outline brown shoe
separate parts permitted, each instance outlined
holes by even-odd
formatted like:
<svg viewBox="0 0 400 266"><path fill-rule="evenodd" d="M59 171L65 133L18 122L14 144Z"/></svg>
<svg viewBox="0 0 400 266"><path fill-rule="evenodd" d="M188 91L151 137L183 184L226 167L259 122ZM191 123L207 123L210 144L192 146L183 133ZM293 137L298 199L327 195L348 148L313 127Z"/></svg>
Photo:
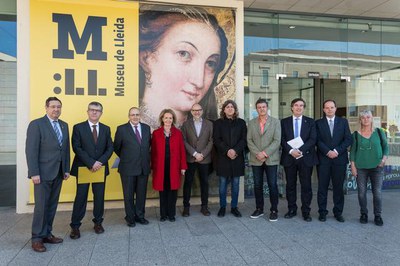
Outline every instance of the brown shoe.
<svg viewBox="0 0 400 266"><path fill-rule="evenodd" d="M70 238L72 239L76 239L80 238L80 230L77 228L73 228L71 229Z"/></svg>
<svg viewBox="0 0 400 266"><path fill-rule="evenodd" d="M105 230L104 229L102 225L100 224L95 224L94 226L94 230L96 234L99 234L104 233Z"/></svg>
<svg viewBox="0 0 400 266"><path fill-rule="evenodd" d="M183 218L184 217L186 217L190 216L190 208L188 207L184 207L184 209L182 213Z"/></svg>
<svg viewBox="0 0 400 266"><path fill-rule="evenodd" d="M56 237L53 235L49 236L51 237L43 238L43 243L56 244L58 244L63 242L63 239L61 238Z"/></svg>
<svg viewBox="0 0 400 266"><path fill-rule="evenodd" d="M210 212L207 207L208 206L202 206L200 212L205 216L210 216Z"/></svg>
<svg viewBox="0 0 400 266"><path fill-rule="evenodd" d="M34 241L36 242L32 242L32 249L36 252L44 252L46 251L46 247L44 246L42 241Z"/></svg>

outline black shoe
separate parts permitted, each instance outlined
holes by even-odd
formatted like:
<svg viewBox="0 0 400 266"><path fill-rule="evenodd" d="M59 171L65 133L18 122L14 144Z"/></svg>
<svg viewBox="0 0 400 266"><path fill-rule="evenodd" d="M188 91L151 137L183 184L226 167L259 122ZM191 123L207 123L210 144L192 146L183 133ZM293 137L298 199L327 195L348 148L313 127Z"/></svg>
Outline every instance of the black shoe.
<svg viewBox="0 0 400 266"><path fill-rule="evenodd" d="M94 226L94 230L96 234L99 234L104 233L105 230L104 229L102 225L103 224L95 224Z"/></svg>
<svg viewBox="0 0 400 266"><path fill-rule="evenodd" d="M233 208L231 208L231 213L236 217L242 217L242 216L237 207Z"/></svg>
<svg viewBox="0 0 400 266"><path fill-rule="evenodd" d="M143 218L135 218L135 222L139 223L143 225L145 225L149 224L149 221L147 219Z"/></svg>
<svg viewBox="0 0 400 266"><path fill-rule="evenodd" d="M255 219L256 219L264 215L264 212L260 209L256 209L250 217L250 218Z"/></svg>
<svg viewBox="0 0 400 266"><path fill-rule="evenodd" d="M335 218L337 221L342 223L345 222L344 217L340 214L336 215L335 214Z"/></svg>
<svg viewBox="0 0 400 266"><path fill-rule="evenodd" d="M272 211L270 214L269 218L270 219L268 220L273 222L278 220L278 215L276 211Z"/></svg>
<svg viewBox="0 0 400 266"><path fill-rule="evenodd" d="M225 216L226 208L225 207L221 207L218 212L217 216L220 217L224 217Z"/></svg>
<svg viewBox="0 0 400 266"><path fill-rule="evenodd" d="M326 222L326 214L319 214L318 220L322 222Z"/></svg>
<svg viewBox="0 0 400 266"><path fill-rule="evenodd" d="M136 225L135 221L131 222L127 222L127 226L130 227L135 227Z"/></svg>
<svg viewBox="0 0 400 266"><path fill-rule="evenodd" d="M379 216L375 216L374 221L375 225L379 226L383 226L383 221L381 217L382 216L377 215Z"/></svg>
<svg viewBox="0 0 400 266"><path fill-rule="evenodd" d="M171 222L175 222L176 220L174 216L170 217L167 219Z"/></svg>
<svg viewBox="0 0 400 266"><path fill-rule="evenodd" d="M210 211L209 211L207 206L202 206L200 212L205 216L210 216L211 212L210 214Z"/></svg>
<svg viewBox="0 0 400 266"><path fill-rule="evenodd" d="M186 217L190 216L190 208L188 207L184 207L184 209L182 213L183 218L184 217Z"/></svg>
<svg viewBox="0 0 400 266"><path fill-rule="evenodd" d="M165 222L167 218L168 217L162 216L160 218L160 222Z"/></svg>
<svg viewBox="0 0 400 266"><path fill-rule="evenodd" d="M304 213L303 216L304 221L309 222L313 221L312 220L312 219L309 213Z"/></svg>
<svg viewBox="0 0 400 266"><path fill-rule="evenodd" d="M79 228L72 228L70 234L70 238L72 239L76 239L80 238L80 232Z"/></svg>
<svg viewBox="0 0 400 266"><path fill-rule="evenodd" d="M293 211L288 211L284 216L284 218L288 219L292 218L297 215L297 212L292 210Z"/></svg>
<svg viewBox="0 0 400 266"><path fill-rule="evenodd" d="M369 223L368 222L368 218L367 214L361 214L359 221L360 219L360 223L365 224Z"/></svg>

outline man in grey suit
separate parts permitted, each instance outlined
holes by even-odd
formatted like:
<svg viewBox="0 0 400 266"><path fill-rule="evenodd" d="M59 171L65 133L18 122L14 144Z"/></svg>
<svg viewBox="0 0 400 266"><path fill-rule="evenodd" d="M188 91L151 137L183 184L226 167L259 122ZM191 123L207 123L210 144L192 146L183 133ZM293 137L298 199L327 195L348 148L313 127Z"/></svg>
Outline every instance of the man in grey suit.
<svg viewBox="0 0 400 266"><path fill-rule="evenodd" d="M88 120L82 122L75 125L73 129L72 140L72 147L75 155L70 174L77 177L77 187L70 224L71 228L70 239L78 239L80 236L80 231L81 221L85 215L87 205L88 191L91 183L83 183L79 184L79 168L87 168L92 172L98 171L104 166L104 182L92 183L93 201L93 216L94 230L96 234L104 233L104 229L102 225L104 210L105 179L109 172L108 161L113 152L113 146L111 136L110 128L99 121L103 111L103 106L98 101L89 103L87 112L88 116Z"/></svg>
<svg viewBox="0 0 400 266"><path fill-rule="evenodd" d="M201 213L206 216L210 216L210 212L208 209L208 194L209 184L208 180L211 166L211 153L213 145L213 126L210 121L202 118L203 110L201 104L194 104L191 109L191 113L193 117L184 122L181 129L183 134L186 153L186 159L188 164L188 168L185 173L185 178L183 190L183 200L184 208L182 216L186 217L190 215L190 200L193 181L194 176L197 168L199 173L201 194Z"/></svg>
<svg viewBox="0 0 400 266"><path fill-rule="evenodd" d="M259 98L255 103L258 116L250 121L248 125L247 138L247 144L250 151L250 158L249 162L252 167L254 183L254 191L256 203L256 209L250 217L254 219L264 215L264 205L263 180L264 172L266 173L269 190L270 204L271 203L269 221L277 221L278 217L278 209L277 209L279 197L277 182L277 171L279 163L279 150L281 142L281 128L279 120L268 115L268 102L264 99Z"/></svg>
<svg viewBox="0 0 400 266"><path fill-rule="evenodd" d="M120 160L118 167L118 172L120 173L124 197L125 219L129 227L133 227L137 224L135 222L145 225L149 223L145 216L145 205L148 180L148 176L150 172L150 156L151 134L150 127L146 124L140 122L140 110L136 107L132 107L129 111L129 119L128 123L119 126L116 132L114 142L114 151L119 156ZM135 201L136 194L136 203Z"/></svg>
<svg viewBox="0 0 400 266"><path fill-rule="evenodd" d="M35 205L32 226L32 249L37 252L45 252L46 248L43 243L57 244L63 242L63 239L56 237L52 234L52 227L57 208L60 193L62 184L62 180L68 179L70 170L70 148L68 124L58 119L61 114L62 103L57 97L49 97L45 102L46 114L44 117L34 120L28 125L26 144L26 156L28 167L28 176L32 181L34 185L34 195Z"/></svg>

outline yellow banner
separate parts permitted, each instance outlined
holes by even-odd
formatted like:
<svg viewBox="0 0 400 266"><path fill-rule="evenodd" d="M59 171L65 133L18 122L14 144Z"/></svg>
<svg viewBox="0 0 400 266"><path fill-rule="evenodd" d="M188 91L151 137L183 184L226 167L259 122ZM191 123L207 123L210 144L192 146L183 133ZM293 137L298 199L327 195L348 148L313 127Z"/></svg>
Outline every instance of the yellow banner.
<svg viewBox="0 0 400 266"><path fill-rule="evenodd" d="M128 121L128 111L130 107L139 105L138 94L138 18L139 10L138 3L121 1L95 0L64 1L60 0L30 0L30 47L31 51L30 62L30 115L32 120L45 114L44 103L49 96L55 96L61 99L63 105L61 119L69 123L70 135L74 125L87 119L87 106L89 102L96 101L101 102L104 108L101 122L111 127L113 138L117 126ZM106 193L106 199L123 199L120 177L116 169L110 169L110 174L107 178ZM60 202L69 202L74 200L76 188L76 177L71 177L68 181L64 182L60 198ZM112 163L115 159L115 153L108 162ZM71 148L71 163L74 155ZM32 188L30 201L33 202Z"/></svg>

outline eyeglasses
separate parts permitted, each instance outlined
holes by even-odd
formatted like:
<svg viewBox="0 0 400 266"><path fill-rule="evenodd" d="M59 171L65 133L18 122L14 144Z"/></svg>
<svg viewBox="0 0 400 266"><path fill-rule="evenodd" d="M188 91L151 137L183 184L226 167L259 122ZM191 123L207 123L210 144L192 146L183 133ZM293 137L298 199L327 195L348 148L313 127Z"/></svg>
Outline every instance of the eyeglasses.
<svg viewBox="0 0 400 266"><path fill-rule="evenodd" d="M102 110L96 109L88 109L89 112L94 112L92 113L99 112L100 112L101 114Z"/></svg>
<svg viewBox="0 0 400 266"><path fill-rule="evenodd" d="M192 109L191 111L195 112L199 112L203 110L204 109Z"/></svg>

